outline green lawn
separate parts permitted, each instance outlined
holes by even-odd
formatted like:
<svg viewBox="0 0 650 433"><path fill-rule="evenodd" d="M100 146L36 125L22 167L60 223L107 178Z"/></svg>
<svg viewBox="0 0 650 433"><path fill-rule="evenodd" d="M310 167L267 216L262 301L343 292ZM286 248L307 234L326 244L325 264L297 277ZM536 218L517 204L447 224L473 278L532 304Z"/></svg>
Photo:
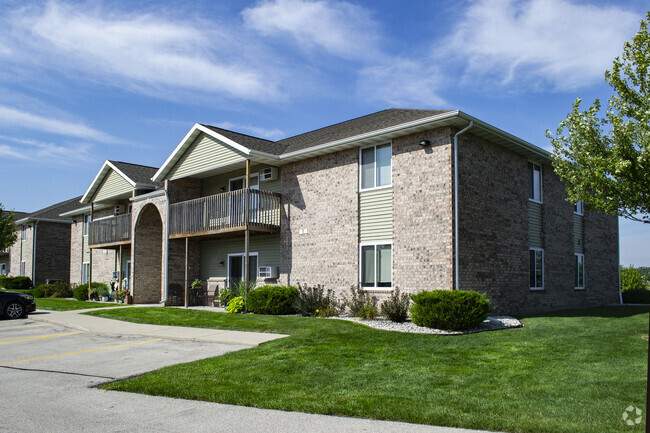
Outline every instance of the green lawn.
<svg viewBox="0 0 650 433"><path fill-rule="evenodd" d="M86 301L82 301L57 298L36 298L35 300L37 308L42 310L65 311L92 308L113 307L124 306L124 304L105 303Z"/></svg>
<svg viewBox="0 0 650 433"><path fill-rule="evenodd" d="M641 432L644 425L630 427L623 423L621 415L630 404L645 409L647 355L648 307L613 307L576 311L568 311L523 319L524 328L459 336L418 335L379 331L345 321L312 318L235 315L169 308L147 308L108 310L86 313L98 316L146 323L285 333L292 337L266 343L258 347L196 362L164 368L133 379L109 384L102 388L266 408L513 432Z"/></svg>

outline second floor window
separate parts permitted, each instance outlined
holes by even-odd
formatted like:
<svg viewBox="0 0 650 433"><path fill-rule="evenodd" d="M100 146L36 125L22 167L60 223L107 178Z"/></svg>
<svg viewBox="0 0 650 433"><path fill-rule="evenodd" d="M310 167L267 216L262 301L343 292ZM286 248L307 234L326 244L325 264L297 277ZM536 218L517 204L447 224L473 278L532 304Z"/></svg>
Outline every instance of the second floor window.
<svg viewBox="0 0 650 433"><path fill-rule="evenodd" d="M21 225L21 240L24 241L26 240L26 225Z"/></svg>
<svg viewBox="0 0 650 433"><path fill-rule="evenodd" d="M528 163L529 181L529 199L533 201L541 203L542 201L542 187L541 166L530 162Z"/></svg>
<svg viewBox="0 0 650 433"><path fill-rule="evenodd" d="M84 236L88 235L88 230L90 219L90 215L88 214L83 216L83 234Z"/></svg>
<svg viewBox="0 0 650 433"><path fill-rule="evenodd" d="M360 178L361 190L386 186L391 186L391 163L392 147L390 143L382 145L365 148L360 150L360 161L361 171Z"/></svg>
<svg viewBox="0 0 650 433"><path fill-rule="evenodd" d="M579 215L583 215L584 211L584 208L583 203L580 199L574 206L574 213L578 214Z"/></svg>

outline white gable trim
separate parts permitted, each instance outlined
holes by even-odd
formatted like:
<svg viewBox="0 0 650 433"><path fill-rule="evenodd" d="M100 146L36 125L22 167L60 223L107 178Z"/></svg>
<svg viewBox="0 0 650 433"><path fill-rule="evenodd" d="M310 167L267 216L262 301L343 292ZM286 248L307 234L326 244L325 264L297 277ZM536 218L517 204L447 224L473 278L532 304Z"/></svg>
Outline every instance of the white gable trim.
<svg viewBox="0 0 650 433"><path fill-rule="evenodd" d="M153 181L162 182L166 176L182 156L187 149L194 141L200 133L204 133L216 139L234 149L247 155L251 155L251 149L248 148L200 124L195 123L191 130L190 130L183 139L152 178ZM267 156L263 152L254 152L257 153Z"/></svg>
<svg viewBox="0 0 650 433"><path fill-rule="evenodd" d="M102 167L96 176L86 192L80 201L82 203L86 204L90 203L90 197L94 195L104 179L110 170L114 170L118 174L125 180L134 188L156 187L152 184L139 184L134 181L125 174L120 170L112 163L110 161L106 160Z"/></svg>

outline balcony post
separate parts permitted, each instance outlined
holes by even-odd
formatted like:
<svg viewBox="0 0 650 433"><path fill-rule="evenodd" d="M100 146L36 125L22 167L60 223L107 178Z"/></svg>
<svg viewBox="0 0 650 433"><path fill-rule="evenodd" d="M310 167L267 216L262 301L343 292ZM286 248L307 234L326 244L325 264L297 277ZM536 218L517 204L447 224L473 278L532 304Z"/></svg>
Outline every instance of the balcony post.
<svg viewBox="0 0 650 433"><path fill-rule="evenodd" d="M244 296L246 300L250 271L249 236L249 212L250 180L250 159L246 159L246 165L244 199L244 211L245 233L245 259L244 271L245 291Z"/></svg>
<svg viewBox="0 0 650 433"><path fill-rule="evenodd" d="M185 280L184 291L185 289L184 298L184 307L188 309L189 301L188 280L188 237L185 237Z"/></svg>
<svg viewBox="0 0 650 433"><path fill-rule="evenodd" d="M92 255L93 251L92 248L89 248L89 264L88 287L88 293L90 294L92 291L92 263L93 265ZM88 240L92 240L93 233L91 233L92 229L92 224L94 212L94 203L91 203L90 216L90 220L88 224ZM82 256L83 258L83 251Z"/></svg>

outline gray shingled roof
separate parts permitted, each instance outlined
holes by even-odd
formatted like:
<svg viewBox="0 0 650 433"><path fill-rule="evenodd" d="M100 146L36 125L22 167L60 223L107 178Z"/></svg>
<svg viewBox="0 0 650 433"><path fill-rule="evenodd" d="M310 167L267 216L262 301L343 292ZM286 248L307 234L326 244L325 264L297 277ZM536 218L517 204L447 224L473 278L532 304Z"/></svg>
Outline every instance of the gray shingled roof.
<svg viewBox="0 0 650 433"><path fill-rule="evenodd" d="M284 154L313 147L322 144L378 130L445 113L451 110L398 109L392 108L349 120L302 134L280 140L276 142L255 137L208 125L204 126L248 148L276 155Z"/></svg>
<svg viewBox="0 0 650 433"><path fill-rule="evenodd" d="M140 184L161 185L161 183L152 181L151 179L158 169L153 167L111 160L109 162L111 163L121 171L133 181Z"/></svg>
<svg viewBox="0 0 650 433"><path fill-rule="evenodd" d="M30 220L42 219L46 219L68 221L72 221L71 219L59 216L59 215L85 206L80 203L81 196L79 196L50 206L28 214L19 218L15 218L16 221L26 218Z"/></svg>
<svg viewBox="0 0 650 433"><path fill-rule="evenodd" d="M255 137L216 127L202 124L203 126L212 130L241 145L251 149L276 155L280 155L286 146L277 142Z"/></svg>
<svg viewBox="0 0 650 433"><path fill-rule="evenodd" d="M449 110L398 109L392 108L322 128L309 132L277 141L285 146L282 153L288 153L309 148L314 146L386 128L448 112Z"/></svg>

